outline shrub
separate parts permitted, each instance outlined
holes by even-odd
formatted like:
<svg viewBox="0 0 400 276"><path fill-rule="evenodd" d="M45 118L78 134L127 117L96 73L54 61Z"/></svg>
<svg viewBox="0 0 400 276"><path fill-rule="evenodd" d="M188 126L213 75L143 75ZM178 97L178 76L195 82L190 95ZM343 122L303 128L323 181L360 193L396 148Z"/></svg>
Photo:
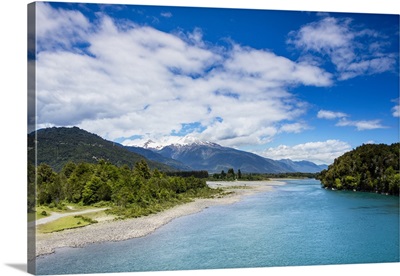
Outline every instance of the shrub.
<svg viewBox="0 0 400 276"><path fill-rule="evenodd" d="M73 217L75 218L79 218L86 222L91 223L91 224L94 223L98 223L98 221L90 218L89 217L85 217L81 215L77 215ZM81 222L77 223L80 224L80 223Z"/></svg>

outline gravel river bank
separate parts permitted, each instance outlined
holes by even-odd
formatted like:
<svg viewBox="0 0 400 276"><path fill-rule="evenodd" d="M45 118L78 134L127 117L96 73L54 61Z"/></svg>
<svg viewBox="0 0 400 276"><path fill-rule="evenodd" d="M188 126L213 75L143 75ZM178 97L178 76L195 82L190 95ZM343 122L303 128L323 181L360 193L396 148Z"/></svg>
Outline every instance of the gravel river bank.
<svg viewBox="0 0 400 276"><path fill-rule="evenodd" d="M233 192L221 198L205 199L197 199L190 203L179 205L159 213L143 217L116 221L112 220L104 221L84 227L46 234L36 233L36 256L53 253L56 248L67 247L82 247L88 244L115 241L120 241L145 236L176 218L187 215L199 212L206 208L217 205L231 204L239 201L242 197L251 195L260 192L271 190L273 186L285 184L284 182L276 181L257 181L253 182L241 181L233 182L213 182L207 183L212 187L221 187Z"/></svg>

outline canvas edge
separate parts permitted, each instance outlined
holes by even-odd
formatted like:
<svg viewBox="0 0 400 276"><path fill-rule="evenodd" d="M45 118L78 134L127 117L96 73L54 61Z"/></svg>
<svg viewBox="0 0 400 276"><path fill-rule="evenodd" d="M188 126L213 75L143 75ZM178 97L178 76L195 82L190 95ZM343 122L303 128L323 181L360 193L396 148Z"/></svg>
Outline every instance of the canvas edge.
<svg viewBox="0 0 400 276"><path fill-rule="evenodd" d="M27 100L27 129L28 133L36 130L36 72L35 68L36 62L36 3L34 2L27 5ZM31 221L30 220L29 212L35 214L36 198L36 144L35 142L32 149L32 145L28 145L28 140L27 143L27 214L27 272L31 274L36 274L36 227L35 220ZM34 160L34 164L30 164L30 160ZM33 165L33 169L29 169L30 165Z"/></svg>

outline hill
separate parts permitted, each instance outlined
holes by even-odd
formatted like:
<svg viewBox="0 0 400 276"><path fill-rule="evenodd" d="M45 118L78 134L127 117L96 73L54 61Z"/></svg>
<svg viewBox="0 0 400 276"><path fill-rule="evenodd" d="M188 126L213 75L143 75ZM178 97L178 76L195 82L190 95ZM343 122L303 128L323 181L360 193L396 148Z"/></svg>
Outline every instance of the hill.
<svg viewBox="0 0 400 276"><path fill-rule="evenodd" d="M146 159L145 157L136 153L130 151L119 144L104 139L99 136L76 127L68 128L66 127L40 129L36 132L37 154L37 164L45 163L52 167L55 171L60 171L64 165L70 161L77 163L83 162L92 163L96 163L102 159L111 163L117 166L127 165L131 167L137 162L144 159L149 165L151 169L156 168L160 170L167 171L175 170L177 169L164 164ZM28 134L28 157L30 162L34 163L34 153L35 133Z"/></svg>
<svg viewBox="0 0 400 276"><path fill-rule="evenodd" d="M131 146L125 146L126 149L130 151L141 155L145 157L150 160L165 164L174 168L178 170L187 171L193 170L190 167L177 160L171 158L165 157L158 153L146 148Z"/></svg>
<svg viewBox="0 0 400 276"><path fill-rule="evenodd" d="M344 190L366 191L399 195L399 185L400 181L399 166L400 143L396 143L391 145L379 144L366 144L344 154L336 159L333 164L329 166L327 170L322 170L318 177L321 181L324 187L332 189Z"/></svg>

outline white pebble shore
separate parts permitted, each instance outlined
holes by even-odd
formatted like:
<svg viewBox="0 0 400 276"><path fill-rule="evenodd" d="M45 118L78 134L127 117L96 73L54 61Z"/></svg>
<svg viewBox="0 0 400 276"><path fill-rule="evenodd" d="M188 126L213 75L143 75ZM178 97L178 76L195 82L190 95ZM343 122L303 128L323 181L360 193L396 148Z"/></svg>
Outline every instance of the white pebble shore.
<svg viewBox="0 0 400 276"><path fill-rule="evenodd" d="M230 189L233 193L221 198L205 199L197 199L192 202L176 206L172 208L159 213L137 218L116 221L114 220L101 222L80 228L61 231L48 234L36 234L36 256L54 253L56 248L67 247L82 247L89 244L96 243L120 241L145 236L176 218L187 215L199 212L210 206L231 204L240 200L243 196L247 196L259 192L271 190L273 185L280 185L284 182L271 181L265 182L264 181L250 184L248 189ZM234 183L230 185L242 185L247 182ZM225 186L226 182L220 185Z"/></svg>

